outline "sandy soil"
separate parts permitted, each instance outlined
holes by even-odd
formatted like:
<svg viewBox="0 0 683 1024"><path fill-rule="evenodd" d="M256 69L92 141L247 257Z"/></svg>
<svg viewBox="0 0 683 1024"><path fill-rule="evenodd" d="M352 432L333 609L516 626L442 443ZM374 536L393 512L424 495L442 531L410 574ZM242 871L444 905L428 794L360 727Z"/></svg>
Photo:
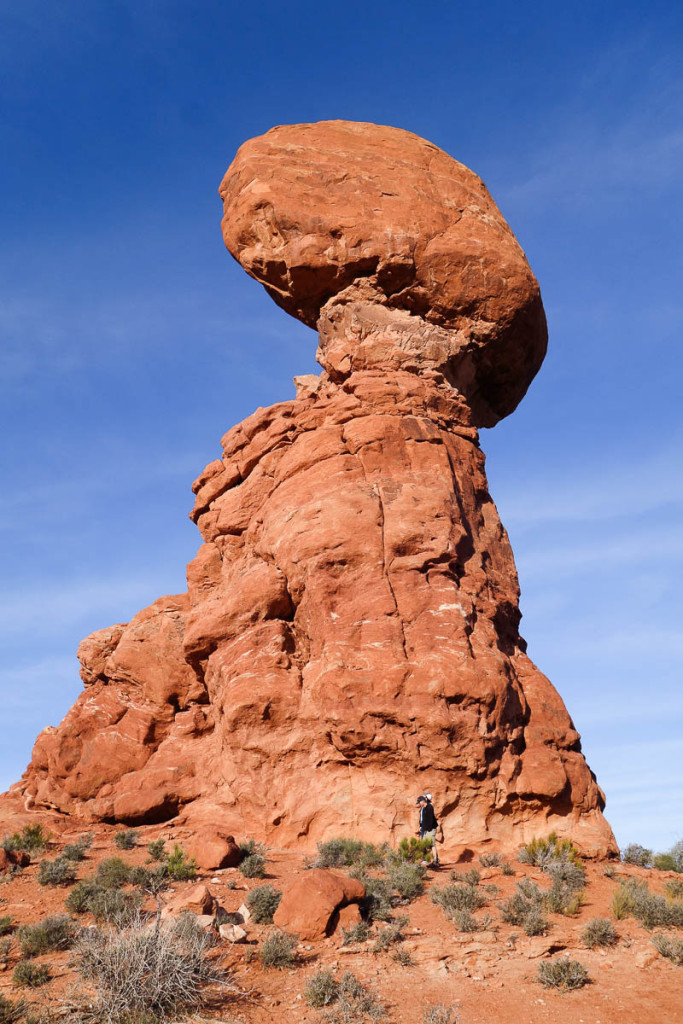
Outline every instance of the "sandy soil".
<svg viewBox="0 0 683 1024"><path fill-rule="evenodd" d="M271 927L250 924L248 945L218 945L211 955L232 973L234 991L216 994L200 1014L187 1020L242 1021L252 1024L318 1022L323 1012L307 1007L302 994L308 977L323 966L338 974L349 969L374 992L386 1008L385 1020L397 1024L422 1024L425 1008L439 1004L457 1006L460 1024L683 1024L683 969L658 955L652 944L652 934L632 919L617 921L618 943L609 949L586 949L581 938L585 925L592 917L610 917L611 896L621 877L648 878L652 891L659 891L674 874L605 863L588 863L584 905L574 918L550 914L550 928L545 936L530 937L500 920L500 904L514 892L516 882L527 876L547 886L547 875L513 861L515 876L505 876L499 868L480 868L481 884L499 887L484 909L495 919L492 930L467 934L459 933L428 898L429 886L448 884L450 869L465 870L471 866L449 863L447 857L438 870L429 869L426 894L395 912L409 916L403 945L410 953L415 965L404 967L392 960L391 953L372 954L370 944L343 947L337 933L321 942L300 944L298 965L289 971L265 970L255 955L260 941ZM37 881L38 864L32 864L20 874L0 884L0 916L11 915L17 924L35 922L49 913L62 912L67 889L40 886ZM188 836L181 827L158 826L142 829L141 847L122 853L113 845L114 828L98 826L88 859L77 866L79 879L91 875L100 860L118 854L131 863L145 863L147 842L159 837L182 843ZM591 982L582 989L564 994L542 986L537 979L539 962L561 954L579 960L589 971ZM68 966L69 953L51 953L37 959L50 964L52 979L46 987L22 992L35 1007L47 1006L57 1010L76 981ZM237 910L250 889L264 881L244 878L236 868L200 876L226 911ZM268 880L280 889L305 866L303 852L269 851ZM43 816L54 840L45 856L53 858L64 843L73 841L89 827L69 820ZM5 967L0 964L0 993L15 1000L21 994L12 985L12 973L20 957L16 942ZM13 831L37 817L16 816L0 808L0 834ZM173 886L178 894L188 882ZM605 877L606 868L614 869L613 877Z"/></svg>

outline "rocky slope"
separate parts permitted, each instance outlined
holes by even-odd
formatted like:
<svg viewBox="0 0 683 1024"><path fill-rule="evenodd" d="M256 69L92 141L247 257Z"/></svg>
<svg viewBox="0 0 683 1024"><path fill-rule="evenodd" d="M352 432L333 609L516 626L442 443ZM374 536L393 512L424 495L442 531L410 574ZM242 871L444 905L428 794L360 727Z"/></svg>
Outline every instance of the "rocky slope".
<svg viewBox="0 0 683 1024"><path fill-rule="evenodd" d="M469 170L417 135L367 124L328 122L278 128L242 146L222 183L224 237L231 252L283 308L318 330L322 375L297 378L297 398L257 412L222 438L222 454L197 478L193 514L204 541L187 572L188 592L160 599L130 621L92 634L78 648L85 690L60 726L39 735L31 764L18 787L28 806L49 807L107 821L150 823L176 818L196 826L217 819L236 833L247 829L282 846L351 832L376 841L412 830L416 793L432 790L451 851L490 844L504 849L553 827L590 853L609 853L615 842L602 814L604 798L581 753L580 738L556 690L527 657L519 632L518 583L511 548L488 490L477 426L490 426L515 409L543 360L547 334L538 285L517 242L481 181Z"/></svg>

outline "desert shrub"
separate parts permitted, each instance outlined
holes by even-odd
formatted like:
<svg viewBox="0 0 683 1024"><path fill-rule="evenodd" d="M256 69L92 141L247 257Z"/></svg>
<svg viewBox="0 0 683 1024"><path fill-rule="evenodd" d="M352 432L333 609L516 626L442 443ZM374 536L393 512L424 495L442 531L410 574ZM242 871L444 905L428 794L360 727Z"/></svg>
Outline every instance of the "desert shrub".
<svg viewBox="0 0 683 1024"><path fill-rule="evenodd" d="M581 906L583 895L583 888L585 881L585 871L581 866L569 861L564 862L558 861L549 865L547 871L552 881L551 888L544 895L544 902L547 908L552 912L568 915L577 913Z"/></svg>
<svg viewBox="0 0 683 1024"><path fill-rule="evenodd" d="M612 865L608 865L603 872L603 876L609 879L615 878L616 871L615 867Z"/></svg>
<svg viewBox="0 0 683 1024"><path fill-rule="evenodd" d="M0 968L6 968L8 964L10 952L13 944L11 938L5 938L0 941Z"/></svg>
<svg viewBox="0 0 683 1024"><path fill-rule="evenodd" d="M158 839L149 843L147 848L149 855L149 859L152 861L162 861L166 858L165 841L162 839Z"/></svg>
<svg viewBox="0 0 683 1024"><path fill-rule="evenodd" d="M201 1004L204 987L211 982L225 980L205 958L210 941L201 930L189 930L176 927L158 929L145 927L139 919L124 931L92 929L84 933L75 948L72 965L83 979L91 985L95 993L95 1004L89 1008L91 1017L105 1024L117 1024L123 1022L163 1020Z"/></svg>
<svg viewBox="0 0 683 1024"><path fill-rule="evenodd" d="M516 893L501 906L501 918L507 923L524 928L526 934L531 935L541 934L547 927L547 923L544 918L542 912L544 894L536 884L526 879L516 885Z"/></svg>
<svg viewBox="0 0 683 1024"><path fill-rule="evenodd" d="M267 853L267 848L264 844L252 839L239 841L238 846L243 858L256 853L265 857Z"/></svg>
<svg viewBox="0 0 683 1024"><path fill-rule="evenodd" d="M538 970L538 976L541 983L546 987L553 987L565 991L580 988L589 981L588 970L579 962L563 956L553 960L542 961Z"/></svg>
<svg viewBox="0 0 683 1024"><path fill-rule="evenodd" d="M103 860L98 867L96 876L97 880L102 887L112 889L117 889L128 883L130 879L131 866L127 864L119 857L114 857Z"/></svg>
<svg viewBox="0 0 683 1024"><path fill-rule="evenodd" d="M586 947L591 948L598 946L610 946L615 944L618 938L617 932L609 919L601 918L593 918L588 922L583 931L582 936L583 942Z"/></svg>
<svg viewBox="0 0 683 1024"><path fill-rule="evenodd" d="M71 884L76 879L76 870L71 862L61 857L59 857L53 861L48 861L44 860L40 864L37 878L40 885L47 886L62 886Z"/></svg>
<svg viewBox="0 0 683 1024"><path fill-rule="evenodd" d="M510 876L514 875L514 869L510 863L506 861L504 861L501 866L501 870L503 875Z"/></svg>
<svg viewBox="0 0 683 1024"><path fill-rule="evenodd" d="M239 865L239 869L245 878L261 878L265 877L266 859L261 853L253 853L243 859Z"/></svg>
<svg viewBox="0 0 683 1024"><path fill-rule="evenodd" d="M669 901L663 896L650 892L647 884L630 879L621 883L618 889L613 893L612 908L614 916L618 919L629 916L636 918L647 928L662 926L683 927L683 904Z"/></svg>
<svg viewBox="0 0 683 1024"><path fill-rule="evenodd" d="M255 923L272 923L274 914L282 897L282 892L267 884L255 888L248 894L246 902Z"/></svg>
<svg viewBox="0 0 683 1024"><path fill-rule="evenodd" d="M653 862L655 868L662 870L676 871L683 874L683 840L679 840L668 852L661 853L656 855Z"/></svg>
<svg viewBox="0 0 683 1024"><path fill-rule="evenodd" d="M663 933L657 933L653 938L653 944L659 953L663 956L669 959L677 966L683 966L683 940L675 936L670 936Z"/></svg>
<svg viewBox="0 0 683 1024"><path fill-rule="evenodd" d="M559 839L555 832L551 832L547 838L533 839L521 849L518 855L518 860L522 863L533 865L544 871L553 863L559 861L578 861L578 851L569 839Z"/></svg>
<svg viewBox="0 0 683 1024"><path fill-rule="evenodd" d="M683 880L675 879L667 882L664 887L667 897L673 900L683 899Z"/></svg>
<svg viewBox="0 0 683 1024"><path fill-rule="evenodd" d="M43 920L34 924L22 925L17 932L17 938L21 946L23 955L29 957L40 955L48 951L68 949L76 938L78 929L73 920L67 915L50 915Z"/></svg>
<svg viewBox="0 0 683 1024"><path fill-rule="evenodd" d="M384 952L394 944L402 941L404 937L403 930L408 922L408 918L403 915L387 925L377 933L374 944L371 948L371 952L375 953Z"/></svg>
<svg viewBox="0 0 683 1024"><path fill-rule="evenodd" d="M0 994L0 1024L14 1024L19 1021L24 1015L26 1007L24 1001L13 1001Z"/></svg>
<svg viewBox="0 0 683 1024"><path fill-rule="evenodd" d="M0 936L4 936L8 934L12 930L13 926L13 920L11 916L0 916Z"/></svg>
<svg viewBox="0 0 683 1024"><path fill-rule="evenodd" d="M20 850L30 853L39 853L44 851L47 847L49 839L49 833L45 831L40 823L35 825L26 825L21 832L16 832L10 835L6 835L0 844L0 846L8 852Z"/></svg>
<svg viewBox="0 0 683 1024"><path fill-rule="evenodd" d="M393 909L393 888L387 879L369 876L361 872L356 875L365 887L366 894L360 905L361 912L368 921L388 921Z"/></svg>
<svg viewBox="0 0 683 1024"><path fill-rule="evenodd" d="M39 965L30 960L24 960L18 964L13 973L12 981L15 986L20 987L37 988L47 983L50 978L49 966L43 964Z"/></svg>
<svg viewBox="0 0 683 1024"><path fill-rule="evenodd" d="M407 862L401 862L390 867L388 874L390 884L398 893L402 899L410 901L416 898L423 892L425 870L421 865Z"/></svg>
<svg viewBox="0 0 683 1024"><path fill-rule="evenodd" d="M496 884L490 883L482 886L482 892L488 897L495 897L499 895L500 889Z"/></svg>
<svg viewBox="0 0 683 1024"><path fill-rule="evenodd" d="M633 843L626 846L621 853L621 859L623 863L643 867L648 867L652 866L653 858L653 851L644 847L639 844Z"/></svg>
<svg viewBox="0 0 683 1024"><path fill-rule="evenodd" d="M487 868L496 867L502 865L502 855L495 853L484 853L479 856L479 861L482 867Z"/></svg>
<svg viewBox="0 0 683 1024"><path fill-rule="evenodd" d="M371 929L369 925L365 921L361 921L346 930L342 925L342 946L347 946L353 944L365 942L370 937Z"/></svg>
<svg viewBox="0 0 683 1024"><path fill-rule="evenodd" d="M457 912L465 911L472 912L485 904L486 899L473 885L452 884L444 887L434 887L430 889L429 894L430 900L442 909L445 915L452 920Z"/></svg>
<svg viewBox="0 0 683 1024"><path fill-rule="evenodd" d="M468 909L457 910L452 913L451 918L457 930L465 933L469 933L477 931L479 926L476 919Z"/></svg>
<svg viewBox="0 0 683 1024"><path fill-rule="evenodd" d="M315 972L308 980L304 988L304 999L311 1006L315 1008L322 1008L331 1004L337 999L339 986L331 971L322 969Z"/></svg>
<svg viewBox="0 0 683 1024"><path fill-rule="evenodd" d="M97 876L78 883L70 892L65 902L66 908L74 913L92 913L97 922L106 922L120 927L130 924L136 916L142 903L141 893L123 891L119 888L106 887Z"/></svg>
<svg viewBox="0 0 683 1024"><path fill-rule="evenodd" d="M281 969L291 967L295 961L295 952L298 945L297 937L279 929L270 933L263 941L260 948L259 955L262 964L266 967Z"/></svg>
<svg viewBox="0 0 683 1024"><path fill-rule="evenodd" d="M92 834L85 834L78 839L75 843L67 844L63 849L60 855L64 859L75 862L79 862L84 860L92 842Z"/></svg>
<svg viewBox="0 0 683 1024"><path fill-rule="evenodd" d="M373 844L350 838L335 838L323 843L318 843L318 853L313 863L314 867L322 868L339 867L358 867L362 869L377 866L383 862L387 852L386 847L378 847Z"/></svg>
<svg viewBox="0 0 683 1024"><path fill-rule="evenodd" d="M415 966L415 962L410 951L401 945L399 945L393 952L390 958L401 966L408 967Z"/></svg>
<svg viewBox="0 0 683 1024"><path fill-rule="evenodd" d="M351 1022L362 1021L368 1017L372 1020L376 1020L383 1016L384 1010L382 1005L351 972L345 972L340 979L337 1001L334 1013L330 1015L331 1024L351 1024Z"/></svg>
<svg viewBox="0 0 683 1024"><path fill-rule="evenodd" d="M137 844L141 835L137 829L126 829L115 834L114 839L114 844L118 849L125 850L132 850Z"/></svg>
<svg viewBox="0 0 683 1024"><path fill-rule="evenodd" d="M425 1008L423 1016L423 1024L458 1024L458 1015L456 1007L441 1004L430 1006Z"/></svg>
<svg viewBox="0 0 683 1024"><path fill-rule="evenodd" d="M172 853L165 859L165 866L166 872L170 878L176 881L184 881L194 879L197 873L197 865L194 858L188 858L187 855L176 842Z"/></svg>
<svg viewBox="0 0 683 1024"><path fill-rule="evenodd" d="M165 863L161 863L152 868L148 868L141 866L137 866L131 867L128 880L130 884L138 887L143 892L155 896L169 887L171 881L168 874L167 868Z"/></svg>
<svg viewBox="0 0 683 1024"><path fill-rule="evenodd" d="M427 838L419 838L415 836L401 838L399 843L397 853L397 858L401 861L412 863L419 863L423 861L431 862L433 855L433 847L432 840Z"/></svg>

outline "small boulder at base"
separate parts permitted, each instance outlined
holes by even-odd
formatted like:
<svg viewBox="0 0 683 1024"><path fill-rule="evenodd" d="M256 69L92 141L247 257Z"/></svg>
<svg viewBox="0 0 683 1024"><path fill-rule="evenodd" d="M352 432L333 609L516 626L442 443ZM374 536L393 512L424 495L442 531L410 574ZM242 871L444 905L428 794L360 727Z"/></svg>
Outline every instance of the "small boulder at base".
<svg viewBox="0 0 683 1024"><path fill-rule="evenodd" d="M5 850L0 847L0 874L10 870L14 867L27 867L31 861L30 855L26 852L21 850Z"/></svg>
<svg viewBox="0 0 683 1024"><path fill-rule="evenodd" d="M314 869L305 872L285 888L282 899L274 915L274 925L297 935L301 941L320 939L331 933L337 923L336 911L352 903L358 903L365 895L365 888L359 881L322 869Z"/></svg>
<svg viewBox="0 0 683 1024"><path fill-rule="evenodd" d="M353 903L343 907L338 911L337 920L337 930L345 929L349 930L361 923L361 917L359 904Z"/></svg>
<svg viewBox="0 0 683 1024"><path fill-rule="evenodd" d="M163 916L177 916L184 912L190 912L200 916L209 915L214 911L215 900L208 888L204 884L200 883L175 895L164 907Z"/></svg>
<svg viewBox="0 0 683 1024"><path fill-rule="evenodd" d="M219 926L219 933L221 938L232 943L243 943L247 941L247 933L245 929L239 925L226 923Z"/></svg>
<svg viewBox="0 0 683 1024"><path fill-rule="evenodd" d="M188 856L193 857L201 871L212 871L224 868L237 866L242 858L242 853L233 836L223 836L215 832L199 835L191 842L186 845Z"/></svg>

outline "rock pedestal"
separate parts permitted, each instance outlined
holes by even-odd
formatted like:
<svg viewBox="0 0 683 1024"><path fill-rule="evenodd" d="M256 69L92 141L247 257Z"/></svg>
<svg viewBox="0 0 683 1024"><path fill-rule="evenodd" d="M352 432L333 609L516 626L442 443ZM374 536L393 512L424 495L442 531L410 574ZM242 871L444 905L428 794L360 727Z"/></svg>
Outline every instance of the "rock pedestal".
<svg viewBox="0 0 683 1024"><path fill-rule="evenodd" d="M321 375L297 378L297 398L257 412L224 435L221 457L210 463L195 483L194 518L204 542L187 570L188 592L159 599L129 622L93 634L79 648L85 690L59 728L42 732L21 786L29 802L129 824L180 819L255 835L281 846L344 835L387 841L413 831L417 793L431 791L449 844L515 846L552 828L594 854L615 848L602 812L604 798L581 753L580 738L557 692L529 659L519 632L519 590L512 552L488 490L477 426L490 426L516 407L543 359L547 335L538 286L513 235L479 178L435 147L407 132L370 125L330 122L278 128L242 147L223 181L224 235L231 252L287 311L318 328Z"/></svg>

